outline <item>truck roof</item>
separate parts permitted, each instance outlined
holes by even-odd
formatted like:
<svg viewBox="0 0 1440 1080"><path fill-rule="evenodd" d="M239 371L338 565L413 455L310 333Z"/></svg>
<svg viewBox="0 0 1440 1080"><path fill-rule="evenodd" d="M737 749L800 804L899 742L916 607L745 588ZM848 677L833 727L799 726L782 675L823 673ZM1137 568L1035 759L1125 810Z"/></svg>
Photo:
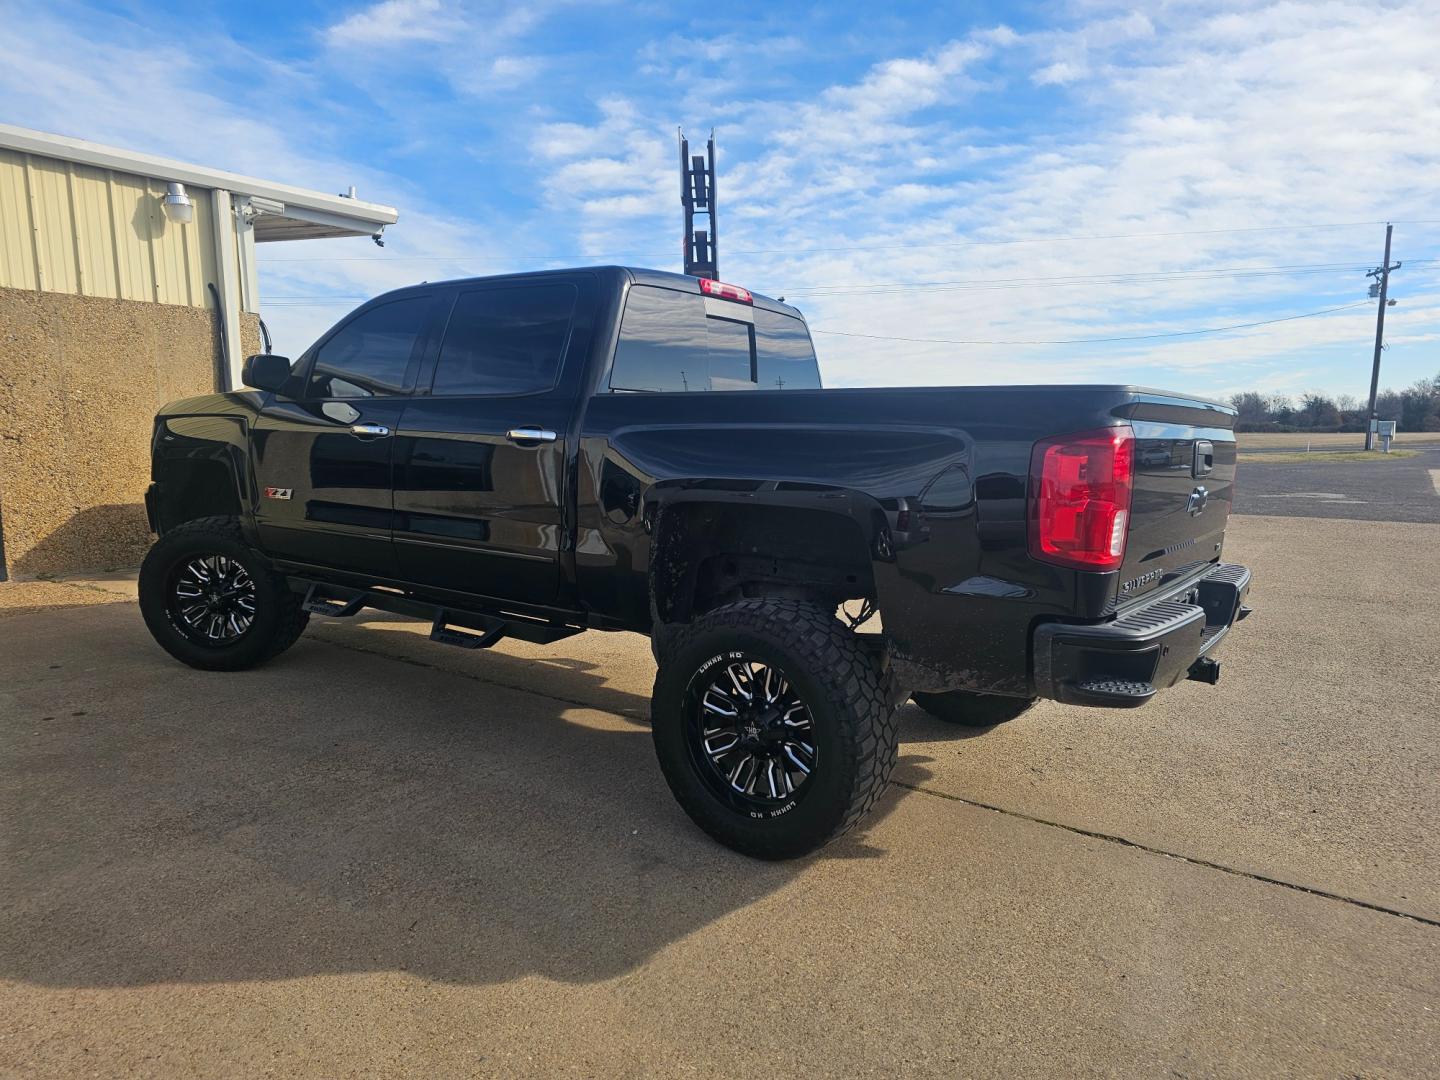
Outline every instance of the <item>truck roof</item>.
<svg viewBox="0 0 1440 1080"><path fill-rule="evenodd" d="M573 267L452 279L424 283L425 287L483 282L487 281L541 278L584 271L607 272L626 275L632 283L672 289L700 294L699 278L678 273L647 268L606 264L597 266ZM793 306L749 289L756 307L799 318L803 318L799 310ZM418 284L407 288L420 288Z"/></svg>

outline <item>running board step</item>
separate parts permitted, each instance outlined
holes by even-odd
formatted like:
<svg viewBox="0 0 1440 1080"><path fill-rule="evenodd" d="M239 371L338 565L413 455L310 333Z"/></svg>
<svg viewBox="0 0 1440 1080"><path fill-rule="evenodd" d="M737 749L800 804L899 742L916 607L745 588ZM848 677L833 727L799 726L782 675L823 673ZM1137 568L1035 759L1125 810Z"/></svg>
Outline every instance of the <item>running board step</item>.
<svg viewBox="0 0 1440 1080"><path fill-rule="evenodd" d="M455 629L447 625L447 613L441 610L436 613L429 638L435 642L473 650L489 648L507 635L508 625L505 621L497 618L494 626L489 628L478 634Z"/></svg>
<svg viewBox="0 0 1440 1080"><path fill-rule="evenodd" d="M332 618L350 617L367 607L431 622L430 639L435 642L471 649L487 648L506 637L541 644L548 644L582 632L582 627L501 612L469 610L445 606L384 589L363 589L291 577L290 588L305 595L301 605L306 612Z"/></svg>
<svg viewBox="0 0 1440 1080"><path fill-rule="evenodd" d="M302 606L303 610L309 613L326 617L339 618L353 616L365 606L363 593L351 598L340 600L329 599L319 594L319 583L311 583L306 593Z"/></svg>

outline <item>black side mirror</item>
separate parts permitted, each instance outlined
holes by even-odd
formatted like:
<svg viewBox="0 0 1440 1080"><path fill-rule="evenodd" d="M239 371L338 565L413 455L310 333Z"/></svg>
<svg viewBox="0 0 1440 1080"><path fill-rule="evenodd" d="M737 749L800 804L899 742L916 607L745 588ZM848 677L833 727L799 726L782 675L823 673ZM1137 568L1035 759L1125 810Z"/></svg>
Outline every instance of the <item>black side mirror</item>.
<svg viewBox="0 0 1440 1080"><path fill-rule="evenodd" d="M291 371L291 359L274 354L256 354L246 358L242 367L242 381L246 386L281 393L290 381Z"/></svg>

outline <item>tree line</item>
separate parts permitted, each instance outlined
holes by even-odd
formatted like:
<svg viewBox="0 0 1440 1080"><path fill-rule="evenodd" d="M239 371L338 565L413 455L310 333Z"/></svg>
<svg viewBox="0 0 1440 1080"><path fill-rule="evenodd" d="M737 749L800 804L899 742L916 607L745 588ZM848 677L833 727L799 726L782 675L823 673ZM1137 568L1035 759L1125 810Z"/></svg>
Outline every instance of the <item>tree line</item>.
<svg viewBox="0 0 1440 1080"><path fill-rule="evenodd" d="M1331 396L1318 392L1307 392L1295 398L1282 394L1267 394L1249 391L1233 395L1228 401L1238 412L1235 430L1241 432L1364 432L1368 423L1367 402L1350 395ZM1377 395L1377 414L1379 420L1396 420L1400 431L1440 431L1440 373L1433 378L1421 379L1405 390L1384 389Z"/></svg>

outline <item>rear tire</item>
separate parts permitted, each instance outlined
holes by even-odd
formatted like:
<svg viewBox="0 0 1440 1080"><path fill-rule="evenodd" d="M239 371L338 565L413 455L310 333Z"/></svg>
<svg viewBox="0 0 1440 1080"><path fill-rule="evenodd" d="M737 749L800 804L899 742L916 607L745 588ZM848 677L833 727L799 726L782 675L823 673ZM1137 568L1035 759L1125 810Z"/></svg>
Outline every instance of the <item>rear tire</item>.
<svg viewBox="0 0 1440 1080"><path fill-rule="evenodd" d="M154 639L171 655L187 665L204 670L237 671L268 662L295 643L309 621L301 598L258 552L246 543L236 518L209 517L183 523L165 534L151 549L142 564L139 577L139 599L142 615Z"/></svg>
<svg viewBox="0 0 1440 1080"><path fill-rule="evenodd" d="M981 728L994 726L1013 719L1031 708L1038 699L1013 697L964 691L952 691L939 693L915 692L911 698L923 711L942 721L960 726Z"/></svg>
<svg viewBox="0 0 1440 1080"><path fill-rule="evenodd" d="M897 725L878 662L827 609L800 601L762 598L742 600L705 613L666 641L652 697L652 733L662 771L682 808L709 835L734 850L763 859L787 859L810 853L854 826L872 807L885 788L897 755Z"/></svg>

